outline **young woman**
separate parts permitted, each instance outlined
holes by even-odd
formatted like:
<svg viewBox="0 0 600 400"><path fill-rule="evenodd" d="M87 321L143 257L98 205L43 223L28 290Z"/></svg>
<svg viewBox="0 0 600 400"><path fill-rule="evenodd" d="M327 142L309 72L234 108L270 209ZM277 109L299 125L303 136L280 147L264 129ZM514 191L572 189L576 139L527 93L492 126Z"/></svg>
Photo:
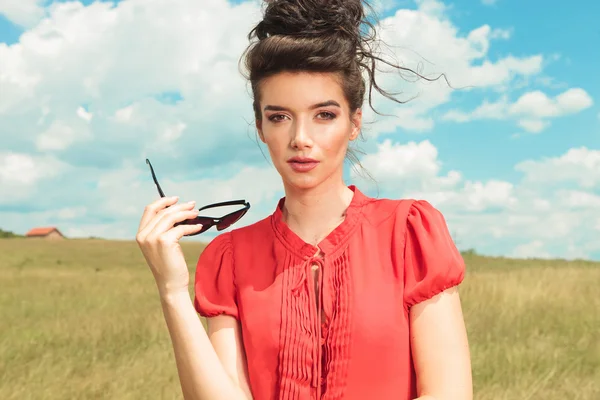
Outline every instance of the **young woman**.
<svg viewBox="0 0 600 400"><path fill-rule="evenodd" d="M464 279L465 265L448 232L443 216L426 201L374 199L343 182L343 163L349 152L348 144L359 136L362 122L362 106L366 90L363 72L368 73L371 87L381 91L374 81L374 55L368 51L370 40L360 26L374 27L365 20L364 4L359 0L277 0L267 3L264 18L248 36L257 38L244 56L253 92L257 131L282 179L285 194L270 216L254 224L219 235L202 251L196 268L193 303L188 293L189 273L178 242L181 236L198 232L201 227L175 224L198 215L193 203L177 204L177 198L163 198L146 207L136 238L155 277L172 342L185 399L219 400L251 399L442 400L470 400L472 396L470 357L457 286ZM196 312L208 318L208 332L204 331Z"/></svg>

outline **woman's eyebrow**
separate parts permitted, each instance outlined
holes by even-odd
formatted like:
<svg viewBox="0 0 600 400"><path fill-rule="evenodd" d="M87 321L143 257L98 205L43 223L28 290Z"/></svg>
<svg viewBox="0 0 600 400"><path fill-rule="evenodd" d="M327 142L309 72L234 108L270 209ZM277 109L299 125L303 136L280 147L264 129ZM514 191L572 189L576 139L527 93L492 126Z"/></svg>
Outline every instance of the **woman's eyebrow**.
<svg viewBox="0 0 600 400"><path fill-rule="evenodd" d="M333 106L341 108L340 104L337 101L333 100L330 100L322 102L313 105L309 107L310 110L322 107L331 106ZM282 106L274 105L266 105L263 110L266 111L291 111L287 108Z"/></svg>

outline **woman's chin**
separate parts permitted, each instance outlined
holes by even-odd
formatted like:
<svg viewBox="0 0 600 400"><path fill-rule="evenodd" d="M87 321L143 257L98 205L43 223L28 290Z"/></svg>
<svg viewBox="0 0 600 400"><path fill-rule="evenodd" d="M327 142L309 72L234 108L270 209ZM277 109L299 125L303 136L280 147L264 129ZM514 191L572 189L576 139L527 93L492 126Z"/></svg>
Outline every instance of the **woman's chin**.
<svg viewBox="0 0 600 400"><path fill-rule="evenodd" d="M303 174L299 176L295 174L287 177L286 182L287 184L295 189L300 190L309 190L319 186L322 183L322 179L320 179L316 176L312 176L309 174Z"/></svg>

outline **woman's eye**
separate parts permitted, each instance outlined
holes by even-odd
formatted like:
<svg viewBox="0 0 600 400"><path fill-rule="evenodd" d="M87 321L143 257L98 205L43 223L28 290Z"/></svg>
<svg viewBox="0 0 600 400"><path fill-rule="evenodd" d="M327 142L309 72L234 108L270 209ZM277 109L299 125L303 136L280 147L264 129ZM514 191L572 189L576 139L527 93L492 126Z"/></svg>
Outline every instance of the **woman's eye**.
<svg viewBox="0 0 600 400"><path fill-rule="evenodd" d="M281 122L285 117L285 115L277 114L273 115L268 118L271 122Z"/></svg>
<svg viewBox="0 0 600 400"><path fill-rule="evenodd" d="M337 116L336 115L330 112L322 112L318 114L324 117L324 119L333 119Z"/></svg>

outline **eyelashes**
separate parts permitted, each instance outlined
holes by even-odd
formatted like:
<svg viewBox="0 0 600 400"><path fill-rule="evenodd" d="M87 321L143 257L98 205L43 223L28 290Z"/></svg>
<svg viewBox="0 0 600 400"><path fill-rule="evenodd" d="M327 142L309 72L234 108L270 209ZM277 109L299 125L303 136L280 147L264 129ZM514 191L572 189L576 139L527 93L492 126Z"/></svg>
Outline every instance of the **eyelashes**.
<svg viewBox="0 0 600 400"><path fill-rule="evenodd" d="M283 114L274 114L268 117L269 122L270 121L276 123L282 122L284 118L288 117L287 116ZM337 115L331 112L325 111L323 111L316 115L323 115L325 116L324 120L332 120L338 117L337 116Z"/></svg>
<svg viewBox="0 0 600 400"><path fill-rule="evenodd" d="M281 117L285 117L285 116L280 114L276 114L268 117L268 120L272 122L277 123L282 121L283 120L277 118Z"/></svg>
<svg viewBox="0 0 600 400"><path fill-rule="evenodd" d="M322 112L317 115L325 114L323 115L327 115L327 118L324 119L327 119L332 120L336 118L337 117L336 114L335 114L331 112Z"/></svg>

